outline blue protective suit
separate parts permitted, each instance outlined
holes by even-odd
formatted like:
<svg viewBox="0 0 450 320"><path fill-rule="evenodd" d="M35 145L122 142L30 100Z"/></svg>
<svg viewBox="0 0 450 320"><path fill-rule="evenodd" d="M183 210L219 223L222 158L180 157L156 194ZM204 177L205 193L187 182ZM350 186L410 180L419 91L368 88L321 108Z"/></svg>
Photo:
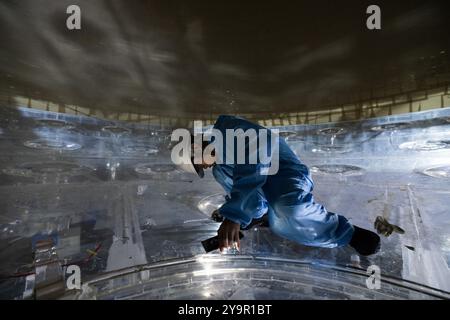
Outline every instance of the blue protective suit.
<svg viewBox="0 0 450 320"><path fill-rule="evenodd" d="M345 217L329 212L321 205L315 202L312 193L314 187L309 170L294 153L283 139L279 137L279 169L275 175L263 175L260 170L263 164L224 164L216 164L213 168L213 174L215 178L223 187L228 195L228 200L219 210L220 214L226 218L239 224L245 228L255 218L259 218L268 212L270 229L280 236L304 245L332 248L347 245L350 241L353 234L354 228ZM238 117L221 115L216 121L214 128L222 132L223 140L226 145L226 129L241 129L246 130L252 128L256 130L265 128Z"/></svg>

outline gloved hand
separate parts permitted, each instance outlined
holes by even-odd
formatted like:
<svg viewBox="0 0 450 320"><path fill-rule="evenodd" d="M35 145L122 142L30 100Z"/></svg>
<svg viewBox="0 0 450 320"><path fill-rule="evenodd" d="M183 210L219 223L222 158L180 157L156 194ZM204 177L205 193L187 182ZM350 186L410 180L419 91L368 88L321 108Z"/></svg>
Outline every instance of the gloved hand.
<svg viewBox="0 0 450 320"><path fill-rule="evenodd" d="M228 248L236 243L237 248L235 249L239 250L240 248L240 236L239 238L240 225L237 223L230 221L232 220L225 219L222 223L218 230L219 246L220 251L222 252L224 248Z"/></svg>

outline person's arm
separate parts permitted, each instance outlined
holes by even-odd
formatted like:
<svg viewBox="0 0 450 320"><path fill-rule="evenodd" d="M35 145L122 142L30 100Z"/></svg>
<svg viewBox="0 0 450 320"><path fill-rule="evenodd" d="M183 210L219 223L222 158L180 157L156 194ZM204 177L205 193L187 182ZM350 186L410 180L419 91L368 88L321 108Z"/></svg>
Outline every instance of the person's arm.
<svg viewBox="0 0 450 320"><path fill-rule="evenodd" d="M267 180L267 175L260 174L262 165L258 164L252 165L236 165L233 171L233 185L228 200L223 206L218 209L219 213L227 219L235 223L239 224L240 227L245 228L250 224L253 218L260 217L267 211L267 204L260 192L261 188Z"/></svg>
<svg viewBox="0 0 450 320"><path fill-rule="evenodd" d="M238 251L240 247L239 231L241 227L244 228L250 224L253 218L260 217L267 211L267 203L260 193L260 189L266 181L267 176L260 173L260 165L236 165L233 171L233 186L230 193L230 196L225 204L217 210L225 219L218 230L219 242L219 247L221 251L236 242Z"/></svg>
<svg viewBox="0 0 450 320"><path fill-rule="evenodd" d="M264 165L259 162L255 164L235 164L233 169L232 180L232 185L227 202L217 210L225 219L219 230L219 238L220 248L227 247L234 242L239 243L239 229L247 227L251 223L253 218L258 218L267 212L267 202L262 193L261 188L267 180L267 176L262 169L267 169L269 165ZM250 128L246 122L241 119L227 116L220 116L214 127L222 132L223 136L226 137L226 129L239 129L246 130ZM252 149L254 140L245 142L245 154L248 155L248 159L254 158L255 153L259 152L258 148ZM228 152L226 147L229 143L234 146L234 152L238 151L236 145L230 141L224 140L224 148L221 152ZM236 155L229 154L225 155L222 153L224 163L232 156L236 162ZM268 141L271 141L269 136Z"/></svg>

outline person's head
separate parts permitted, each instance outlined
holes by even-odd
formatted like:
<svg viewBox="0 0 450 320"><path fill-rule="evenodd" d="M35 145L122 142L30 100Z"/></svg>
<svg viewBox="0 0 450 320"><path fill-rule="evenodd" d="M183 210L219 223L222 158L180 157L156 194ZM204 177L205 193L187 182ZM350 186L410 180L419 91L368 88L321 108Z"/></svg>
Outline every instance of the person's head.
<svg viewBox="0 0 450 320"><path fill-rule="evenodd" d="M191 157L192 163L197 173L201 177L205 176L203 170L207 169L215 165L216 160L215 157L215 153L213 149L211 152L205 152L205 148L211 143L208 141L203 141L203 136L197 137L197 140L192 134L191 139ZM201 163L195 163L194 160L195 150L202 155L201 159ZM199 140L202 143L198 143Z"/></svg>

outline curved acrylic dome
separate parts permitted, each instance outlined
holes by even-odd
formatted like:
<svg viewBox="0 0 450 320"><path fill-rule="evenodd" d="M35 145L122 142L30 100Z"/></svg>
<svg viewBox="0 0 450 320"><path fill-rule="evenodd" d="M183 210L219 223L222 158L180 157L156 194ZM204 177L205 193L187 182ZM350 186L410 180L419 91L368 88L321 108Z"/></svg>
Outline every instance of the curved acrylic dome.
<svg viewBox="0 0 450 320"><path fill-rule="evenodd" d="M347 267L329 266L293 260L268 257L216 255L201 255L190 259L181 259L126 269L110 273L84 284L82 291L72 298L83 299L207 299L241 300L254 299L260 300L341 299L346 300L353 299L449 299L450 295L444 292L406 281L381 275L379 288L374 280L370 279L365 270Z"/></svg>
<svg viewBox="0 0 450 320"><path fill-rule="evenodd" d="M24 108L17 110L17 116L24 125L6 132L8 139L0 139L0 280L0 299L25 299L34 291L42 298L44 283L33 257L53 259L61 268L50 269L46 275L52 279L61 279L62 266L79 265L84 285L82 293L74 297L72 292L56 291L54 297L69 297L81 299L418 299L450 298L450 218L448 199L450 184L448 177L450 152L445 143L431 145L427 142L448 141L449 124L441 119L449 118L450 108L352 123L281 127L293 150L312 171L315 199L329 210L346 216L356 225L373 230L375 220L380 216L405 231L382 238L380 253L369 257L360 256L350 247L330 249L306 247L278 237L267 228L254 228L244 232L239 255L206 254L200 242L216 235L219 224L211 220L211 213L225 201L225 192L208 171L204 179L197 179L180 171L171 163L169 150L153 136L144 138L137 133L160 129L137 124L129 125L80 116L57 115L58 123L29 121L55 117L54 114ZM46 138L39 136L47 126L64 126L64 122L90 126L82 135L73 130L55 130ZM371 266L380 267L381 287L377 290L367 288L367 269ZM50 243L45 252L37 252L37 243ZM75 152L66 142L75 142L80 148Z"/></svg>

